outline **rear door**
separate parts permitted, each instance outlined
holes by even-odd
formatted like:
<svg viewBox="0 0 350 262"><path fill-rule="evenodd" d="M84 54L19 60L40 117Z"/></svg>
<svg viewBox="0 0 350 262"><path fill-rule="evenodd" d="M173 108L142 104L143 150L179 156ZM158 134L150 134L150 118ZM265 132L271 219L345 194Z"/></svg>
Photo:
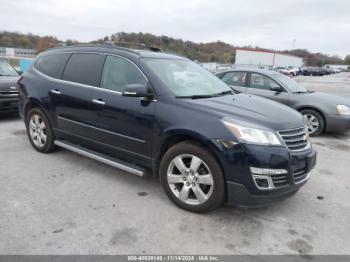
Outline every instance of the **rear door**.
<svg viewBox="0 0 350 262"><path fill-rule="evenodd" d="M242 71L232 71L230 72L226 72L219 76L220 79L235 90L241 93L246 93L247 89L246 85L247 81L247 73Z"/></svg>
<svg viewBox="0 0 350 262"><path fill-rule="evenodd" d="M289 93L275 81L271 78L265 75L258 73L250 73L248 79L248 84L247 93L256 95L260 96L288 105L289 99ZM270 89L274 87L280 87L282 91L274 91Z"/></svg>
<svg viewBox="0 0 350 262"><path fill-rule="evenodd" d="M98 89L101 77L102 70L105 59L105 55L94 53L75 53L70 56L63 72L62 80L57 83L56 87L51 90L51 97L53 97L57 121L57 125L58 131L66 135L83 138L90 138L90 131L87 127L94 124L94 109L91 102L94 96L94 90Z"/></svg>

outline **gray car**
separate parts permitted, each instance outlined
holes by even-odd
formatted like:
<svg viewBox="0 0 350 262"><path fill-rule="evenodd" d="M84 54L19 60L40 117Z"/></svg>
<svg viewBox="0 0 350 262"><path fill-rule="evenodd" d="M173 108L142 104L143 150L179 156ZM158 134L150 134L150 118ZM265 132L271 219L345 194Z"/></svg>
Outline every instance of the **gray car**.
<svg viewBox="0 0 350 262"><path fill-rule="evenodd" d="M315 136L320 134L324 131L333 131L342 132L350 129L350 99L319 92L310 91L301 86L291 78L275 71L246 69L242 70L236 69L218 73L216 76L233 88L236 92L252 94L260 96L280 102L289 106L301 112L304 116L311 136Z"/></svg>
<svg viewBox="0 0 350 262"><path fill-rule="evenodd" d="M0 59L0 115L18 112L18 100L19 102L18 92L16 86L19 76L18 72L4 59Z"/></svg>

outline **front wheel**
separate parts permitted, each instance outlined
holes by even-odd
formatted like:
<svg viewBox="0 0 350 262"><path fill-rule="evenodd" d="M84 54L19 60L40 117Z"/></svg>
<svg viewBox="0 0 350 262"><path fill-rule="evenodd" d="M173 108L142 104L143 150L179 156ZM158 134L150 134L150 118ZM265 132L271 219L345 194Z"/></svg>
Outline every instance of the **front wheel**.
<svg viewBox="0 0 350 262"><path fill-rule="evenodd" d="M325 127L325 122L321 114L314 110L310 109L305 109L307 110L302 110L301 113L303 114L306 121L306 125L307 125L310 136L317 136L321 134L324 131Z"/></svg>
<svg viewBox="0 0 350 262"><path fill-rule="evenodd" d="M207 212L220 206L224 200L225 190L224 176L220 166L215 158L207 149L200 145L191 141L184 141L172 147L167 151L162 159L160 166L160 179L167 196L178 206L189 211L196 212Z"/></svg>

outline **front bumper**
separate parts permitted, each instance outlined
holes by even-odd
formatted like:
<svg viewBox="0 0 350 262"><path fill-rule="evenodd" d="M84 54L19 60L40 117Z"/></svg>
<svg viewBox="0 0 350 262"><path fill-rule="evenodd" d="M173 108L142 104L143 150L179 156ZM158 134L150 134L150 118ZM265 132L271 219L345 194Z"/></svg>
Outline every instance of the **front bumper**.
<svg viewBox="0 0 350 262"><path fill-rule="evenodd" d="M19 98L17 97L13 98L0 98L0 113L4 114L9 113L18 112L18 108Z"/></svg>
<svg viewBox="0 0 350 262"><path fill-rule="evenodd" d="M331 115L328 115L326 118L326 131L331 132L342 132L346 131L350 129L350 116Z"/></svg>
<svg viewBox="0 0 350 262"><path fill-rule="evenodd" d="M298 190L306 181L296 186L291 186L287 188L281 192L276 192L275 194L263 195L255 195L249 192L245 186L241 184L227 181L227 189L228 193L227 204L229 205L243 207L263 207L268 206L275 202L283 200L290 197L294 195Z"/></svg>
<svg viewBox="0 0 350 262"><path fill-rule="evenodd" d="M306 183L310 176L310 172L314 167L316 163L316 157L317 153L311 148L304 151L296 152L289 151L288 148L238 144L237 145L223 149L223 153L222 165L225 173L227 190L227 204L232 205L246 207L258 207L268 205L276 201L284 199L293 195L301 187ZM285 182L279 185L276 179L276 187L263 189L258 187L251 171L251 167L258 169L277 169L287 171L284 175Z"/></svg>

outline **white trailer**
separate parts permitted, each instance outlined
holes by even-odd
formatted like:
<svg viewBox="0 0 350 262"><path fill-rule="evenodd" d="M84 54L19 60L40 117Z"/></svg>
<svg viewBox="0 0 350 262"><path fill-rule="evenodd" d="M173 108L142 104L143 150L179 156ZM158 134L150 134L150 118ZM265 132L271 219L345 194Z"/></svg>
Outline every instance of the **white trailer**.
<svg viewBox="0 0 350 262"><path fill-rule="evenodd" d="M235 67L271 67L278 66L287 67L289 66L297 68L301 67L303 64L303 59L299 57L289 55L271 51L259 51L252 49L245 49L238 48L236 51Z"/></svg>

